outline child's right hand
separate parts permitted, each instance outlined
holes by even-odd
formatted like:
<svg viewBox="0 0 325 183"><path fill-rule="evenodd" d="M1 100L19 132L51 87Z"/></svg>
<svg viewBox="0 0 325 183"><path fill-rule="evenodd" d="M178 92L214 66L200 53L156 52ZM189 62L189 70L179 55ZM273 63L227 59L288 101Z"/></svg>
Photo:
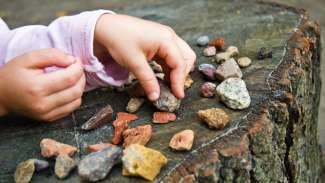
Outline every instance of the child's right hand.
<svg viewBox="0 0 325 183"><path fill-rule="evenodd" d="M80 60L65 54L55 49L46 49L44 50L36 51L19 56L15 58L0 69L0 115L4 115L10 112L16 112L35 119L43 121L53 121L67 115L80 106L81 102L81 98L85 85L85 78L81 62ZM53 65L66 68L46 74L42 69Z"/></svg>

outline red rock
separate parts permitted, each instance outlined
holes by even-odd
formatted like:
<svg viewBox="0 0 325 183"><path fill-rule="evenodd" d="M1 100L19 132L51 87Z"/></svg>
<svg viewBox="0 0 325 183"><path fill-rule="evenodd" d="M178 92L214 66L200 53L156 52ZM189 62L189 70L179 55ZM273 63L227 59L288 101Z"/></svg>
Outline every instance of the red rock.
<svg viewBox="0 0 325 183"><path fill-rule="evenodd" d="M124 112L119 112L118 111L117 116L115 121L124 121L128 123L130 122L138 119L138 116L137 115Z"/></svg>
<svg viewBox="0 0 325 183"><path fill-rule="evenodd" d="M151 125L141 125L143 126L134 127L136 128L126 129L123 133L124 142L123 147L125 148L132 144L136 144L145 145L148 143L151 138L152 134L152 129Z"/></svg>
<svg viewBox="0 0 325 183"><path fill-rule="evenodd" d="M210 46L214 46L217 50L222 50L224 48L224 44L225 44L224 38L215 38L215 39L210 41L209 44Z"/></svg>
<svg viewBox="0 0 325 183"><path fill-rule="evenodd" d="M216 84L210 82L206 82L201 86L200 90L201 88L201 94L202 96L207 98L214 97L216 92Z"/></svg>
<svg viewBox="0 0 325 183"><path fill-rule="evenodd" d="M153 115L153 123L165 124L166 123L173 121L175 121L177 117L176 116L174 113L166 112L155 112Z"/></svg>
<svg viewBox="0 0 325 183"><path fill-rule="evenodd" d="M88 146L87 149L89 152L97 152L109 147L111 147L114 145L110 143L98 143L100 144L96 144L90 145Z"/></svg>
<svg viewBox="0 0 325 183"><path fill-rule="evenodd" d="M46 138L42 140L40 144L41 149L41 153L43 157L48 158L56 156L65 154L71 156L77 151L77 148L73 146L61 143L49 138Z"/></svg>
<svg viewBox="0 0 325 183"><path fill-rule="evenodd" d="M130 122L138 119L138 116L136 115L124 112L119 112L118 111L117 116L116 120L113 122L113 126L115 129L114 136L112 140L112 143L116 145L120 143L121 141L123 132L128 128L128 123Z"/></svg>
<svg viewBox="0 0 325 183"><path fill-rule="evenodd" d="M174 135L170 141L169 145L172 149L181 151L184 150L190 150L192 147L194 139L194 132L191 130L184 130Z"/></svg>

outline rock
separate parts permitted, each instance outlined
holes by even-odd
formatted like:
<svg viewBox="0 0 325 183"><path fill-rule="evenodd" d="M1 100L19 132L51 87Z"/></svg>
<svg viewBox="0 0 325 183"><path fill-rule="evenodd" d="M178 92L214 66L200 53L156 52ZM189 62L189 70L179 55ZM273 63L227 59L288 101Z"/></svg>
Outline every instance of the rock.
<svg viewBox="0 0 325 183"><path fill-rule="evenodd" d="M30 160L24 161L18 164L16 168L15 175L14 173L14 178L16 183L26 183L30 182L34 173L35 169L34 161L31 158Z"/></svg>
<svg viewBox="0 0 325 183"><path fill-rule="evenodd" d="M203 50L203 55L207 57L210 57L216 55L216 48L214 46L210 46L206 48Z"/></svg>
<svg viewBox="0 0 325 183"><path fill-rule="evenodd" d="M127 88L127 92L129 96L133 98L134 97L146 97L146 94L143 88L139 82L137 81L138 82L134 82L131 86Z"/></svg>
<svg viewBox="0 0 325 183"><path fill-rule="evenodd" d="M222 129L229 123L230 119L230 118L224 110L216 108L212 108L210 109L202 110L198 111L198 117L206 123L210 127L208 128Z"/></svg>
<svg viewBox="0 0 325 183"><path fill-rule="evenodd" d="M47 161L43 160L35 159L30 159L34 161L35 169L36 172L46 169L49 167L49 163Z"/></svg>
<svg viewBox="0 0 325 183"><path fill-rule="evenodd" d="M266 51L268 50L264 47L263 47L259 49L257 57L260 61L261 60L268 58L272 58L273 56L273 51Z"/></svg>
<svg viewBox="0 0 325 183"><path fill-rule="evenodd" d="M103 108L93 116L85 123L81 126L81 129L86 130L91 130L102 126L107 123L112 121L113 114L113 110L111 106L112 105L107 105L107 106Z"/></svg>
<svg viewBox="0 0 325 183"><path fill-rule="evenodd" d="M163 124L173 121L175 121L177 117L176 116L174 113L166 112L154 112L153 117L153 123Z"/></svg>
<svg viewBox="0 0 325 183"><path fill-rule="evenodd" d="M79 164L78 169L78 173L82 180L94 182L105 178L115 164L118 163L122 154L122 149L117 146L113 146L100 151L89 154L82 159Z"/></svg>
<svg viewBox="0 0 325 183"><path fill-rule="evenodd" d="M210 82L206 82L201 86L200 90L201 88L201 94L203 97L210 98L215 96L216 84Z"/></svg>
<svg viewBox="0 0 325 183"><path fill-rule="evenodd" d="M215 71L216 73L216 68L211 64L201 64L198 69L200 72L204 77L206 79L210 81L214 81L216 80Z"/></svg>
<svg viewBox="0 0 325 183"><path fill-rule="evenodd" d="M223 52L216 54L215 60L216 58L216 63L220 64L224 62L225 61L229 60L230 58L231 57L229 52Z"/></svg>
<svg viewBox="0 0 325 183"><path fill-rule="evenodd" d="M248 108L251 102L251 99L247 90L245 82L241 79L237 78L229 78L221 83L221 84L216 87L217 94L224 103L229 107L233 109L243 109Z"/></svg>
<svg viewBox="0 0 325 183"><path fill-rule="evenodd" d="M194 82L189 74L188 76L187 74L186 80L185 78L184 88L187 89L191 87Z"/></svg>
<svg viewBox="0 0 325 183"><path fill-rule="evenodd" d="M215 39L209 42L210 47L211 46L213 46L218 50L222 50L224 48L224 44L225 44L224 38L215 38Z"/></svg>
<svg viewBox="0 0 325 183"><path fill-rule="evenodd" d="M90 152L97 152L107 148L110 147L114 146L113 144L109 143L98 143L100 144L95 144L87 146L87 150Z"/></svg>
<svg viewBox="0 0 325 183"><path fill-rule="evenodd" d="M180 107L181 101L172 94L168 86L163 82L159 82L160 88L160 95L159 99L152 103L158 109L162 111L170 112L174 112L175 111Z"/></svg>
<svg viewBox="0 0 325 183"><path fill-rule="evenodd" d="M155 73L156 78L161 79L159 80L164 80L165 78L165 74L163 73Z"/></svg>
<svg viewBox="0 0 325 183"><path fill-rule="evenodd" d="M161 153L160 152L153 149L147 148L141 145L137 144L133 144L124 150L124 151L122 159L123 163L123 168L122 175L127 176L138 176L142 177L147 180L152 181L153 181L158 174L159 174L161 167L167 164L167 158Z"/></svg>
<svg viewBox="0 0 325 183"><path fill-rule="evenodd" d="M128 128L128 123L137 119L139 118L136 115L123 112L119 112L118 111L116 120L113 122L113 126L115 130L114 133L113 140L112 138L112 143L116 145L120 143L121 141L123 132Z"/></svg>
<svg viewBox="0 0 325 183"><path fill-rule="evenodd" d="M72 170L76 167L76 163L74 159L70 158L68 155L65 154L57 156L55 164L55 173L58 178L63 179L67 177L71 171Z"/></svg>
<svg viewBox="0 0 325 183"><path fill-rule="evenodd" d="M137 80L137 79L133 73L129 73L129 75L126 84L125 82L126 85L130 85Z"/></svg>
<svg viewBox="0 0 325 183"><path fill-rule="evenodd" d="M162 66L161 68L161 64L160 66L157 62L154 61L150 61L152 62L149 62L149 64L154 72L162 73L163 71Z"/></svg>
<svg viewBox="0 0 325 183"><path fill-rule="evenodd" d="M251 59L247 57L243 57L239 58L237 62L239 66L243 68L246 67L250 66L251 64Z"/></svg>
<svg viewBox="0 0 325 183"><path fill-rule="evenodd" d="M226 51L228 54L229 52L230 57L233 57L239 55L239 51L237 47L233 46L229 46Z"/></svg>
<svg viewBox="0 0 325 183"><path fill-rule="evenodd" d="M203 46L201 47L208 45L209 41L210 41L208 36L204 35L205 36L200 36L197 40L196 42L198 46Z"/></svg>
<svg viewBox="0 0 325 183"><path fill-rule="evenodd" d="M190 150L192 147L194 139L194 132L191 130L184 130L174 135L170 141L169 145L172 149L180 151L186 150Z"/></svg>
<svg viewBox="0 0 325 183"><path fill-rule="evenodd" d="M123 136L124 140L123 147L125 148L132 144L136 144L145 145L148 143L151 138L152 134L152 129L151 125L141 125L143 126L138 126L134 128L128 129L127 129L123 132Z"/></svg>
<svg viewBox="0 0 325 183"><path fill-rule="evenodd" d="M142 106L145 101L143 98L131 98L128 103L126 109L128 112L133 113L137 112L140 107Z"/></svg>
<svg viewBox="0 0 325 183"><path fill-rule="evenodd" d="M65 144L61 143L49 138L46 138L42 140L40 144L41 149L41 153L43 157L48 158L52 157L57 156L60 154L66 154L72 157L77 150L77 148L70 145Z"/></svg>
<svg viewBox="0 0 325 183"><path fill-rule="evenodd" d="M243 74L242 74L241 70L236 62L233 58L230 59L220 65L219 66L216 71L216 77L221 81L222 81L228 78L234 77L238 78L242 78Z"/></svg>

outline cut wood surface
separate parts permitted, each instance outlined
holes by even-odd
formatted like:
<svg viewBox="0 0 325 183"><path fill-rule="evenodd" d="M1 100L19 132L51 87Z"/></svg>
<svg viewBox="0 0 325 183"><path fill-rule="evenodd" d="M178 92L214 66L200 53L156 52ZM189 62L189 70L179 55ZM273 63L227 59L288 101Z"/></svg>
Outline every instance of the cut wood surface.
<svg viewBox="0 0 325 183"><path fill-rule="evenodd" d="M195 49L198 56L197 64L211 62L210 58L202 57L202 48L195 46L196 37L206 34L212 37L224 37L226 46L234 45L239 47L240 55L252 58L252 66L241 70L252 100L250 108L240 111L229 110L217 98L207 99L200 96L199 88L204 81L202 76L196 71L191 76L196 83L186 92L187 96L177 114L177 121L162 125L153 124L153 135L147 146L160 151L170 160L155 181L170 182L219 182L318 182L320 172L320 153L317 130L317 120L321 82L320 77L320 32L318 23L310 21L305 11L277 4L252 1L206 0L166 1L142 0L134 1L128 0L56 1L42 0L21 1L21 11L7 5L8 11L15 12L4 18L13 27L33 23L49 23L58 12L72 14L86 10L104 8L160 22L170 26ZM81 108L68 117L53 123L39 123L20 117L10 117L0 120L0 182L12 182L15 168L19 162L32 158L40 158L39 142L44 138L49 138L78 147L80 151L76 157L81 159L87 152L86 147L91 144L110 141L114 133L110 124L96 130L85 132L80 127L97 111L108 104L112 105L114 111L124 111L129 98L126 93L117 92L107 88L93 91L85 94ZM223 108L233 119L223 130L212 130L199 120L195 112L199 110L214 107ZM175 152L168 147L169 141L174 134L185 129L192 129L196 134L192 150L188 152ZM53 169L34 175L33 182L80 182L75 172L64 181L56 180ZM129 125L133 127L151 123L154 107L146 103L137 113L139 119ZM141 179L132 177L122 177L121 166L116 166L103 182L145 182ZM257 50L262 47L270 48L274 51L273 58L260 61L256 59Z"/></svg>

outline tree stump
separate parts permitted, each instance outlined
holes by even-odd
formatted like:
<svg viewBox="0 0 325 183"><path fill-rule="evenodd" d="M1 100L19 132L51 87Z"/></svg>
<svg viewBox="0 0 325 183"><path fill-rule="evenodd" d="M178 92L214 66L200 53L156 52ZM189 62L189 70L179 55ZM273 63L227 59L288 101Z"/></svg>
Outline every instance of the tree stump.
<svg viewBox="0 0 325 183"><path fill-rule="evenodd" d="M196 70L192 75L195 83L187 92L187 97L182 103L181 109L177 112L178 121L164 125L153 125L153 137L147 146L161 151L170 160L155 181L166 182L320 182L320 153L317 130L317 121L321 82L320 77L320 29L318 23L309 20L306 11L276 4L252 1L223 0L217 1L209 0L167 1L141 0L135 1L127 0L121 1L117 0L67 1L62 2L29 0L16 3L25 7L24 11L18 11L11 6L4 4L8 11L15 12L15 16L4 17L10 24L15 26L30 23L46 23L53 19L54 13L60 10L74 13L87 9L104 8L160 22L173 27L179 35L189 42L198 55L197 64L211 62L208 58L201 56L202 48L195 47L195 41L198 36L207 34L211 37L225 37L226 46L234 45L238 46L242 56L247 56L253 59L253 65L243 70L244 78L252 99L251 108L241 111L227 109L217 98L207 99L200 97L199 88L204 81L201 75ZM109 142L114 134L110 124L91 132L83 132L79 127L97 111L108 103L112 105L115 111L124 111L128 100L128 94L105 88L85 94L82 107L70 116L55 123L42 124L17 116L0 119L0 182L12 182L15 168L18 163L29 158L40 158L39 141L46 137L77 146L80 150L76 158L81 158L87 153L84 149L88 145L102 141ZM222 130L211 130L197 118L196 111L212 107L223 108L232 118L231 123ZM172 135L184 129L193 129L196 134L193 149L189 152L177 153L168 148L168 143ZM141 179L132 177L122 177L121 166L116 166L103 182L145 182ZM151 124L151 118L154 108L147 103L138 113L140 119L130 125L133 127L144 124ZM51 169L34 175L33 182L58 182ZM256 60L257 50L262 47L270 48L274 51L273 58L260 61ZM80 182L75 172L64 182Z"/></svg>

